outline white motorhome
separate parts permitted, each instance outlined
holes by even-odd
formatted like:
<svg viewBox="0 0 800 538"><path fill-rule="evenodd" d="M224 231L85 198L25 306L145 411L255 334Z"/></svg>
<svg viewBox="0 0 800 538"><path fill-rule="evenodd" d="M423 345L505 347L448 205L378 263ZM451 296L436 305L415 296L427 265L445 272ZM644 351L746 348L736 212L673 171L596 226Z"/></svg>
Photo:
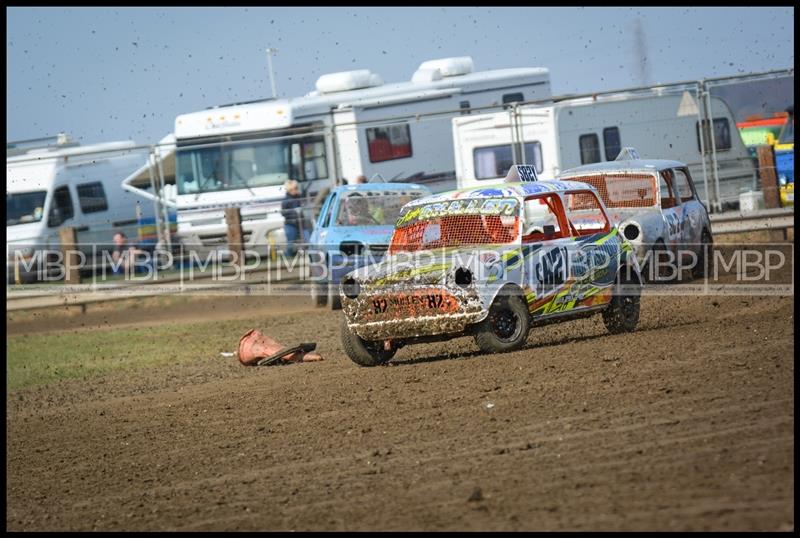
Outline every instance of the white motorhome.
<svg viewBox="0 0 800 538"><path fill-rule="evenodd" d="M134 152L135 142L123 141L81 146L62 136L59 144L20 151L11 143L7 145L7 237L8 277L13 276L16 253L27 263L38 254L41 260L45 251L58 250L60 243L59 230L64 227L75 227L77 240L81 245L81 250L89 254L93 251L92 244L111 244L114 231L121 230L135 243L137 236L139 218L154 217L153 205L142 198L124 190L120 181L141 165L142 154ZM28 280L39 271L33 265L25 273Z"/></svg>
<svg viewBox="0 0 800 538"><path fill-rule="evenodd" d="M366 69L322 75L316 82L316 90L302 97L225 105L176 117L174 136L163 140L160 157L165 184L177 184L175 199L165 202L178 209L178 234L185 246L225 245L224 207L241 207L243 231L248 248L267 244L270 232L282 240L282 219L276 210L285 195L282 184L290 178L299 180L309 199L320 189L355 180L359 176L425 184L437 191L455 187L450 117L476 108L549 97L550 93L549 71L544 68L520 68L473 72L473 61L468 56L422 62L410 81L384 84L379 76ZM148 164L124 181L130 190L150 182ZM452 114L424 116L448 111Z"/></svg>
<svg viewBox="0 0 800 538"><path fill-rule="evenodd" d="M696 181L701 199L714 199L715 182L711 170L713 160L706 155L705 164L709 192L705 191L698 111L697 104L688 92L681 94L665 94L656 91L645 94L621 93L610 96L567 99L548 105L522 105L516 110L452 118L457 181L459 188L495 182L503 178L513 163L535 164L542 179L555 179L562 170L593 163L614 160L623 146L635 146L643 157L675 160L687 163ZM711 98L713 121L720 203L737 204L740 192L755 189L757 180L756 170L739 135L731 111L722 99ZM707 128L703 147L707 154L711 143Z"/></svg>

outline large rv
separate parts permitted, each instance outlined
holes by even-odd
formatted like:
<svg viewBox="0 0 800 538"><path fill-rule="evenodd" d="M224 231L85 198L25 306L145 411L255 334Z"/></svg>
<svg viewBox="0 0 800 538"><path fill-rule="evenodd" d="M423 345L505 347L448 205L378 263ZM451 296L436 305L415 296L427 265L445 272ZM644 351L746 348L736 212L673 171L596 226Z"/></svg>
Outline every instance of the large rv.
<svg viewBox="0 0 800 538"><path fill-rule="evenodd" d="M284 196L283 183L289 178L298 180L310 200L318 190L343 182L352 182L361 174L372 180L422 183L437 191L456 187L450 117L477 107L501 106L505 103L547 98L550 94L549 71L544 68L519 68L473 72L473 61L468 56L422 62L410 81L384 84L378 75L366 69L322 75L316 82L316 90L300 98L267 100L222 106L177 116L173 137L165 138L160 156L165 184L176 184L174 198L166 202L178 210L178 234L185 245L211 247L225 244L224 208L240 206L246 246L267 245L270 237L282 241L282 219L276 210ZM150 165L146 165L123 182L130 189L149 184ZM448 112L453 113L430 116L426 114Z"/></svg>
<svg viewBox="0 0 800 538"><path fill-rule="evenodd" d="M45 252L59 249L59 229L65 227L75 228L81 248L87 255L98 250L91 245L110 244L116 231L123 231L133 242L137 240L141 220L154 217L153 205L123 189L120 180L141 165L141 153L132 152L135 142L125 141L82 146L61 135L56 143L41 147L22 149L14 143L7 144L7 275L12 281L16 262L22 261L30 264L22 277L26 280L33 280L41 267L36 259L42 260Z"/></svg>
<svg viewBox="0 0 800 538"><path fill-rule="evenodd" d="M728 106L720 98L712 98L713 138L716 150L717 175L716 182L712 174L713 159L708 155L712 137L709 129L701 129L697 105L690 94L665 94L656 91L645 94L631 93L608 96L567 99L548 105L523 105L506 111L452 118L457 181L460 188L495 182L503 178L513 163L535 164L542 179L553 179L563 170L586 164L615 160L623 146L635 146L642 157L677 160L688 164L703 199L718 199L720 204L733 205L738 203L740 192L757 189L757 171L737 130L735 121ZM703 179L704 155L700 148L705 151L705 175L708 179L707 192ZM720 193L714 197L714 189L718 182ZM701 130L707 133L701 142Z"/></svg>

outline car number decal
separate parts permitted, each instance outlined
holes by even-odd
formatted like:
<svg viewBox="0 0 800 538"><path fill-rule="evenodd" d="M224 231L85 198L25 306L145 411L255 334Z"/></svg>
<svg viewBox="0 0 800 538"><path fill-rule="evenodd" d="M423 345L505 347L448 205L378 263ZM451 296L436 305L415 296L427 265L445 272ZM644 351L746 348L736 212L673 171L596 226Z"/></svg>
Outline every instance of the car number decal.
<svg viewBox="0 0 800 538"><path fill-rule="evenodd" d="M418 290L413 292L406 292L374 297L371 302L371 307L372 314L378 315L390 312L400 315L411 315L434 311L444 313L451 313L458 310L458 302L451 294L438 290Z"/></svg>

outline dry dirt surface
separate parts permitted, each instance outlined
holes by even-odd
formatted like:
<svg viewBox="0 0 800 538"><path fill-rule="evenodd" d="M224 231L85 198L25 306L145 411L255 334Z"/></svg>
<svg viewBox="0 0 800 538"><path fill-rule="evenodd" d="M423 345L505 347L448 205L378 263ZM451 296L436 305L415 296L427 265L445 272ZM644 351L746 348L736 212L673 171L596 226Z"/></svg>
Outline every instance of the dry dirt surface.
<svg viewBox="0 0 800 538"><path fill-rule="evenodd" d="M253 326L285 342L316 341L324 362L250 369L215 352L191 362L13 391L7 395L7 530L794 530L794 340L793 297L644 297L639 328L634 334L610 336L598 317L534 329L524 351L483 356L470 338L403 348L387 367L359 368L343 354L339 337L341 314L264 298L249 303L246 315L235 308L236 298L215 298L221 320L237 311L242 317L241 334ZM118 317L126 323L164 323L153 306L150 317ZM81 330L102 330L90 316ZM11 324L9 334L26 330ZM233 350L240 334L231 334Z"/></svg>

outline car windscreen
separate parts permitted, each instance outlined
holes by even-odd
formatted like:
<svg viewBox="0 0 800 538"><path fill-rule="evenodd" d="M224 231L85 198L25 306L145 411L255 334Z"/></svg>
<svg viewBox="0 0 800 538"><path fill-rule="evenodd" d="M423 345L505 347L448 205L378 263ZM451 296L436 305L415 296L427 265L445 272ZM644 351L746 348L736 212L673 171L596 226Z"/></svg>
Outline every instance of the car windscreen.
<svg viewBox="0 0 800 538"><path fill-rule="evenodd" d="M419 191L368 191L360 190L344 194L340 199L336 217L336 226L361 226L394 225L397 220L404 205L427 194Z"/></svg>
<svg viewBox="0 0 800 538"><path fill-rule="evenodd" d="M635 208L654 207L657 203L655 176L648 174L595 174L586 176L570 177L569 180L587 183L593 186L598 192L603 202L607 208Z"/></svg>
<svg viewBox="0 0 800 538"><path fill-rule="evenodd" d="M519 202L514 198L474 198L433 202L404 208L397 222L390 246L391 253L454 247L464 247L497 244L508 244L517 241L520 236Z"/></svg>
<svg viewBox="0 0 800 538"><path fill-rule="evenodd" d="M46 191L30 191L32 192L14 193L7 193L7 226L40 221L43 216L43 210L47 193Z"/></svg>

